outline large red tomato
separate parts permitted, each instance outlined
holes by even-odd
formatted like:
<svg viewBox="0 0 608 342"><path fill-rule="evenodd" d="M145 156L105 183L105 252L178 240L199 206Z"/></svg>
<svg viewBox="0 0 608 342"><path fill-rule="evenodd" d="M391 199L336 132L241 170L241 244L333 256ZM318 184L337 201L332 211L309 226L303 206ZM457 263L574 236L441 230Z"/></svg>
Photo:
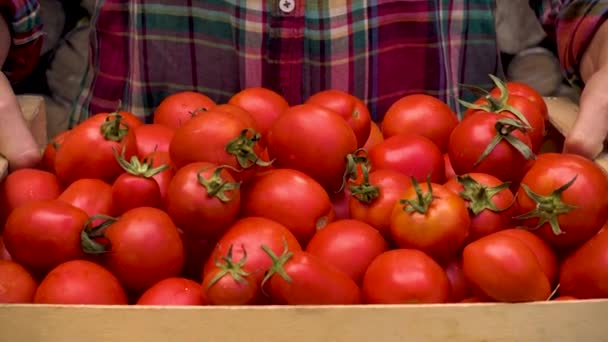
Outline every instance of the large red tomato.
<svg viewBox="0 0 608 342"><path fill-rule="evenodd" d="M481 237L509 227L513 216L516 211L514 206L515 200L514 196L509 187L509 183L506 183L493 176L482 173L471 173L449 179L444 185L449 190L457 194L466 201L471 217L470 233L467 241L471 242Z"/></svg>
<svg viewBox="0 0 608 342"><path fill-rule="evenodd" d="M404 96L391 105L384 116L382 123L382 131L385 138L391 137L395 135L414 133L421 135L429 139L435 143L442 153L446 151L450 135L453 129L458 123L458 119L456 115L447 104L435 97L424 94L413 94Z"/></svg>
<svg viewBox="0 0 608 342"><path fill-rule="evenodd" d="M580 156L572 154L547 153L541 154L522 180L520 189L517 195L517 202L520 214L521 223L532 230L542 238L558 249L565 250L577 247L595 235L608 219L608 180L599 166L590 160Z"/></svg>
<svg viewBox="0 0 608 342"><path fill-rule="evenodd" d="M341 90L333 89L328 89L316 93L307 99L305 103L315 104L333 111L341 115L353 130L357 139L357 147L363 147L370 135L371 125L371 117L368 108L362 100L353 95Z"/></svg>
<svg viewBox="0 0 608 342"><path fill-rule="evenodd" d="M207 96L201 93L193 91L182 91L170 95L163 99L154 112L154 117L153 122L170 128L175 129L179 127L199 113L215 106L215 102Z"/></svg>
<svg viewBox="0 0 608 342"><path fill-rule="evenodd" d="M443 186L429 182L422 184L415 182L400 197L400 201L396 203L392 212L390 230L393 241L401 248L414 248L419 249L440 262L444 262L453 258L462 248L469 233L471 221L465 201L460 197Z"/></svg>
<svg viewBox="0 0 608 342"><path fill-rule="evenodd" d="M261 87L250 87L242 90L234 95L229 99L228 104L234 105L242 108L252 115L257 123L260 132L264 138L270 127L278 117L280 117L290 106L283 96L269 89Z"/></svg>
<svg viewBox="0 0 608 342"><path fill-rule="evenodd" d="M136 139L133 129L120 114L111 114L97 114L87 119L72 130L65 138L61 146L56 152L55 166L58 178L67 185L81 178L97 178L111 183L124 171L115 158L115 151L122 152L127 160L138 153Z"/></svg>
<svg viewBox="0 0 608 342"><path fill-rule="evenodd" d="M276 120L269 130L267 140L269 157L275 160L274 166L280 168L289 168L302 171L317 181L330 193L339 191L342 183L346 165L346 157L357 149L357 141L353 130L340 115L333 111L313 104L302 104L289 108Z"/></svg>
<svg viewBox="0 0 608 342"><path fill-rule="evenodd" d="M437 262L421 251L413 249L395 249L383 253L374 259L364 275L362 287L363 301L368 304L408 304L445 303L450 297L450 282L445 272Z"/></svg>
<svg viewBox="0 0 608 342"><path fill-rule="evenodd" d="M0 258L0 303L4 304L11 303L31 303L32 301L38 285L36 281L28 271L21 265L13 261L1 260Z"/></svg>
<svg viewBox="0 0 608 342"><path fill-rule="evenodd" d="M376 146L369 151L368 156L373 170L386 169L390 169L398 171L419 181L425 181L429 175L432 182L440 183L444 182L445 167L442 153L437 146L429 139L417 134L400 134L391 137Z"/></svg>
<svg viewBox="0 0 608 342"><path fill-rule="evenodd" d="M289 169L275 169L257 175L243 191L242 206L242 216L249 216L266 217L284 225L295 235L301 245L305 245L319 228L320 230L333 220L335 216L330 198L321 185L312 178L300 171Z"/></svg>
<svg viewBox="0 0 608 342"><path fill-rule="evenodd" d="M529 162L534 156L528 133L521 128L522 123L506 115L478 112L464 118L453 130L448 147L448 153L454 172L460 175L473 172L490 174L503 181L519 181L529 166Z"/></svg>

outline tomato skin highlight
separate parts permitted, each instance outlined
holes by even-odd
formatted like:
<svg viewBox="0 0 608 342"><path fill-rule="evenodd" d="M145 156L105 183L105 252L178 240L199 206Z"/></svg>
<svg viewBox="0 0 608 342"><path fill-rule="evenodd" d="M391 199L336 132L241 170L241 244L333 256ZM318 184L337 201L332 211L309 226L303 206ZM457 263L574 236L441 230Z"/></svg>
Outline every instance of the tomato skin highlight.
<svg viewBox="0 0 608 342"><path fill-rule="evenodd" d="M367 304L402 304L445 303L450 297L450 282L444 270L431 258L421 251L412 249L393 249L380 255L373 260L365 273L362 286L363 300Z"/></svg>

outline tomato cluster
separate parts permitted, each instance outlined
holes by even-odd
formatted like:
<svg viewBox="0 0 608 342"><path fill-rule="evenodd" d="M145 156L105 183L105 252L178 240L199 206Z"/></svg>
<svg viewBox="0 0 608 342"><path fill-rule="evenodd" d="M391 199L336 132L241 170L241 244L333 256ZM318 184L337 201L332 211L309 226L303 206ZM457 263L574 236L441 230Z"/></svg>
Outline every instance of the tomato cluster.
<svg viewBox="0 0 608 342"><path fill-rule="evenodd" d="M45 150L41 167L14 171L0 185L0 303L184 305L252 305L457 303L462 302L518 302L608 297L608 203L608 180L599 167L585 158L546 149L547 109L540 95L524 84L493 79L497 87L488 91L470 88L480 94L477 101L468 104L462 120L444 103L435 97L421 94L408 95L395 102L379 123L373 122L363 101L339 89L319 92L301 104L289 105L279 94L264 88L247 88L219 105L203 94L185 91L168 96L157 108L153 123L145 124L130 112L99 113L55 137Z"/></svg>

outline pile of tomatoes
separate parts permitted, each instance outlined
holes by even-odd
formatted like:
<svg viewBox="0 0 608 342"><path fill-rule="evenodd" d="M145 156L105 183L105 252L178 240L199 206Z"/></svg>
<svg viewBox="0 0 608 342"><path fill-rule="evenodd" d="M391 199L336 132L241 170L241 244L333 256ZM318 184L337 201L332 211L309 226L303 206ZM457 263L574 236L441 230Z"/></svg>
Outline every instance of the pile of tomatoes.
<svg viewBox="0 0 608 342"><path fill-rule="evenodd" d="M247 88L220 105L201 93L183 91L166 97L155 111L153 123L143 123L131 112L99 113L55 137L45 150L41 167L13 171L0 186L0 302L62 304L221 305L390 304L480 302L520 302L608 297L608 228L608 180L599 167L588 159L547 148L547 107L538 93L524 84L492 78L497 86L489 91L469 87L479 95L475 103L462 103L468 108L461 119L441 100L424 94L406 95L393 104L379 123L374 123L364 102L342 90L321 91L300 104L290 106L281 95L265 88Z"/></svg>

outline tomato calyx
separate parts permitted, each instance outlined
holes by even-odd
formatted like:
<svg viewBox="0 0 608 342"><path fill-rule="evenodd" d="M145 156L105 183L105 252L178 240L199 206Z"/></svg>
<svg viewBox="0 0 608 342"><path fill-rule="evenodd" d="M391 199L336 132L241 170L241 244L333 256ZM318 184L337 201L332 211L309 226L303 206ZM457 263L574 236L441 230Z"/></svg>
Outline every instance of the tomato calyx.
<svg viewBox="0 0 608 342"><path fill-rule="evenodd" d="M197 179L200 184L204 187L210 197L215 197L222 202L229 202L233 200L233 198L228 197L226 193L240 188L241 182L230 182L226 181L222 178L221 173L224 168L228 168L240 173L240 171L230 166L226 165L222 165L217 167L212 174L206 179L200 174L210 168L209 166L201 168L197 173Z"/></svg>
<svg viewBox="0 0 608 342"><path fill-rule="evenodd" d="M343 180L342 184L340 188L337 192L342 191L346 185L350 182L356 184L360 184L366 182L365 175L368 174L371 168L371 164L367 156L367 152L364 148L360 148L346 156L346 166L345 171L343 175Z"/></svg>
<svg viewBox="0 0 608 342"><path fill-rule="evenodd" d="M510 118L503 118L496 121L495 126L496 134L474 164L475 167L484 160L494 149L500 142L504 140L520 152L526 160L535 159L536 157L530 147L511 134L513 131L518 130L525 132L526 130L522 123L518 120Z"/></svg>
<svg viewBox="0 0 608 342"><path fill-rule="evenodd" d="M574 183L578 176L574 176L570 181L556 189L548 195L544 196L538 194L534 192L526 185L522 183L521 186L525 192L536 204L536 208L524 214L514 217L517 219L522 219L538 218L538 224L531 229L537 229L546 223L550 225L554 234L559 235L564 233L562 229L560 228L558 220L559 215L566 214L579 207L562 202L562 193L570 187Z"/></svg>
<svg viewBox="0 0 608 342"><path fill-rule="evenodd" d="M217 259L217 254L214 262L215 266L220 269L218 273L212 278L207 286L207 290L216 283L226 275L230 275L237 283L245 284L249 282L245 278L251 274L243 270L243 266L245 265L247 258L247 254L246 249L242 245L243 255L239 262L234 261L232 256L233 250L233 245L230 246L226 255L221 257L221 261Z"/></svg>
<svg viewBox="0 0 608 342"><path fill-rule="evenodd" d="M288 275L284 269L285 263L291 259L295 255L289 250L287 241L283 236L283 247L284 245L283 253L278 257L269 247L265 245L261 245L262 250L270 257L272 261L272 265L267 271L262 281L261 286L264 290L264 286L271 277L276 274L280 275L284 280L288 282L292 282L292 278Z"/></svg>
<svg viewBox="0 0 608 342"><path fill-rule="evenodd" d="M254 147L261 139L261 134L250 128L246 128L239 135L239 136L229 141L225 148L225 151L235 156L240 166L244 169L250 168L256 165L264 167L269 166L274 162L272 161L266 162L259 158L255 152Z"/></svg>
<svg viewBox="0 0 608 342"><path fill-rule="evenodd" d="M104 123L100 125L100 131L102 136L107 140L119 142L126 136L129 131L130 127L122 121L123 117L118 112L107 115Z"/></svg>
<svg viewBox="0 0 608 342"><path fill-rule="evenodd" d="M364 203L369 204L373 202L380 194L380 190L378 186L374 185L369 182L369 173L367 167L363 166L362 169L363 177L363 181L359 184L355 184L350 186L350 190L352 195L358 200Z"/></svg>
<svg viewBox="0 0 608 342"><path fill-rule="evenodd" d="M486 102L485 104L475 104L460 100L458 100L462 105L469 109L479 110L484 112L501 113L508 112L512 114L523 123L526 128L530 130L531 126L530 123L520 110L508 104L509 94L506 83L495 76L490 74L489 76L495 85L499 89L500 95L497 99L488 92L480 88L473 86L466 86L466 88L483 97Z"/></svg>
<svg viewBox="0 0 608 342"><path fill-rule="evenodd" d="M415 177L412 177L412 184L415 190L416 194L416 198L412 199L401 199L399 204L403 205L403 209L408 213L412 213L416 212L424 215L429 209L433 201L436 197L433 195L433 191L430 179L430 177L427 177L427 184L428 190L425 194L423 191Z"/></svg>
<svg viewBox="0 0 608 342"><path fill-rule="evenodd" d="M81 250L87 254L99 255L107 252L110 248L110 242L105 239L105 230L119 219L117 218L106 215L98 214L100 215L93 215L85 222L83 230L81 232ZM102 220L98 225L93 226L93 221ZM100 240L105 240L101 243Z"/></svg>
<svg viewBox="0 0 608 342"><path fill-rule="evenodd" d="M457 176L457 181L463 186L464 190L458 194L460 197L468 201L468 206L473 215L477 215L483 211L488 210L499 213L507 210L511 205L507 206L506 208L500 209L498 208L492 199L495 196L502 191L509 188L511 182L505 182L499 185L492 187L479 183L469 175L464 175L460 176Z"/></svg>
<svg viewBox="0 0 608 342"><path fill-rule="evenodd" d="M144 158L141 162L136 155L131 157L130 161L127 161L124 154L125 153L124 146L120 156L115 148L113 148L114 155L119 165L128 173L135 176L146 178L150 178L161 172L165 171L169 167L168 164L163 164L155 168L153 162L153 157L149 158Z"/></svg>

